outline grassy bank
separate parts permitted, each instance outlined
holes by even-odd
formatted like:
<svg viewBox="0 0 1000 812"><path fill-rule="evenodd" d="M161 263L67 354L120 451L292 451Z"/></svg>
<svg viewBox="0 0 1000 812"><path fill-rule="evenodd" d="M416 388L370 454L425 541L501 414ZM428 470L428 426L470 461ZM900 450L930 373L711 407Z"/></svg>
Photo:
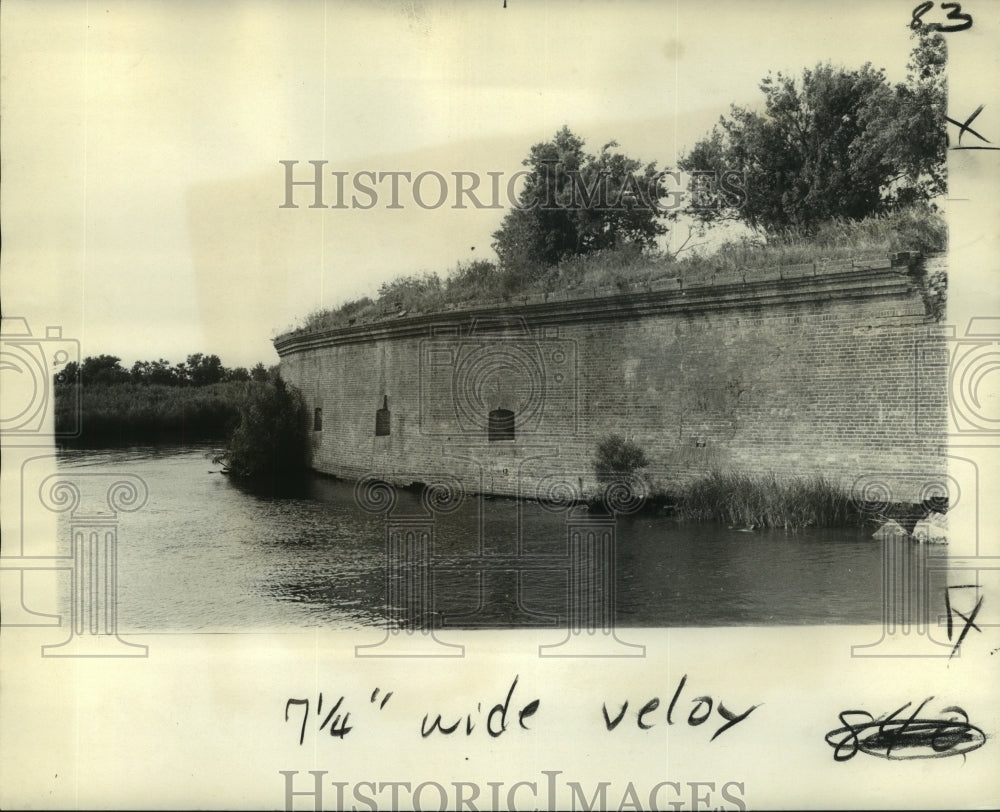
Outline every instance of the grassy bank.
<svg viewBox="0 0 1000 812"><path fill-rule="evenodd" d="M241 404L245 401L250 387L259 384L231 382L198 387L171 386L151 384L143 385L128 383L100 385L96 384L80 387L79 415L77 415L76 386L55 386L55 416L57 432L72 432L78 424L81 430L80 436L68 440L69 444L175 441L227 438L239 422Z"/></svg>

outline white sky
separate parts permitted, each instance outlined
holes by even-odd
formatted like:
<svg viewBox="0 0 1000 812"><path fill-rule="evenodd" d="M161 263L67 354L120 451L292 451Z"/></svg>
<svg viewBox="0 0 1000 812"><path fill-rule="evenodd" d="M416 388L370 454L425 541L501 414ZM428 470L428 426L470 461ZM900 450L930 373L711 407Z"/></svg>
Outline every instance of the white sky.
<svg viewBox="0 0 1000 812"><path fill-rule="evenodd" d="M383 2L379 3L5 2L0 6L2 71L3 314L28 317L36 333L53 323L81 342L81 354L178 360L193 352L217 353L228 366L277 361L269 338L312 310L371 292L391 276L422 270L445 271L458 260L491 255L490 240L503 212L441 209L310 210L306 190L296 193L301 209L278 209L284 197L282 160L328 160L327 170L516 171L529 148L567 123L595 151L613 137L627 154L668 167L734 103L758 101L758 83L769 69L795 73L826 60L856 68L868 60L901 81L911 44L907 25L914 2L563 2L534 0L479 0L460 3Z"/></svg>

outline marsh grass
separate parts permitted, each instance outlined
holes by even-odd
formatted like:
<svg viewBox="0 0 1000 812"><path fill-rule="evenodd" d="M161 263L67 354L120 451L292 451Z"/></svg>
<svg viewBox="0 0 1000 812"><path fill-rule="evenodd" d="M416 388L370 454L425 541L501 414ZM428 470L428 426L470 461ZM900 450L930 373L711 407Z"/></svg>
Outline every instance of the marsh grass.
<svg viewBox="0 0 1000 812"><path fill-rule="evenodd" d="M781 479L773 473L766 475L715 471L691 483L679 494L676 511L679 518L692 521L712 521L743 529L779 528L793 530L812 527L862 526L865 522L866 516L843 489L821 476Z"/></svg>
<svg viewBox="0 0 1000 812"><path fill-rule="evenodd" d="M183 387L152 384L146 385L122 383L105 385L99 384L80 387L79 413L77 413L76 386L56 385L55 390L55 419L57 432L72 432L78 424L81 430L80 436L67 440L73 444L174 440L219 439L227 437L239 422L241 403L246 399L249 389L260 384L246 383L223 383L197 387Z"/></svg>

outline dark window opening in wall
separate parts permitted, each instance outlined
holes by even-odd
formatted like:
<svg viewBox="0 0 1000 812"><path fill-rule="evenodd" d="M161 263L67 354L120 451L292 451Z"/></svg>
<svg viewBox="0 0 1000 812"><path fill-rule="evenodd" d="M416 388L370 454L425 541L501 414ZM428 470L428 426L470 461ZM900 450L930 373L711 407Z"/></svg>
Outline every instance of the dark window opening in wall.
<svg viewBox="0 0 1000 812"><path fill-rule="evenodd" d="M376 410L375 431L375 436L387 436L391 434L390 411L387 402L387 396L383 396L383 408Z"/></svg>
<svg viewBox="0 0 1000 812"><path fill-rule="evenodd" d="M489 412L488 439L490 442L508 440L515 440L514 412L504 409L497 409Z"/></svg>
<svg viewBox="0 0 1000 812"><path fill-rule="evenodd" d="M315 408L314 410L313 431L322 431L322 408Z"/></svg>

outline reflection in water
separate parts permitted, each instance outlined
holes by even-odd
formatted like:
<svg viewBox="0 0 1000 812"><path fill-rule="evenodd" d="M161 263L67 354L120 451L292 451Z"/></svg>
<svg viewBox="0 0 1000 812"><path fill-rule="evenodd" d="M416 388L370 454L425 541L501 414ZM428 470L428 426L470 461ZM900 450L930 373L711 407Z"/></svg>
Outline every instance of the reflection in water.
<svg viewBox="0 0 1000 812"><path fill-rule="evenodd" d="M711 525L685 525L663 517L640 515L619 518L613 525L613 548L597 543L606 521L578 507L571 514L511 500L470 498L456 511L428 518L418 493L401 490L390 520L358 508L352 483L309 475L294 483L248 485L220 474L209 447L97 451L69 450L60 455L61 470L114 471L139 475L148 483L149 501L142 511L122 516L119 533L119 630L279 629L324 626L355 628L389 625L455 628L552 627L594 617L610 599L618 627L882 623L884 615L897 622L925 621L941 612L946 576L944 551L904 541L875 542L867 530L745 533ZM613 553L613 568L601 563L602 551Z"/></svg>

